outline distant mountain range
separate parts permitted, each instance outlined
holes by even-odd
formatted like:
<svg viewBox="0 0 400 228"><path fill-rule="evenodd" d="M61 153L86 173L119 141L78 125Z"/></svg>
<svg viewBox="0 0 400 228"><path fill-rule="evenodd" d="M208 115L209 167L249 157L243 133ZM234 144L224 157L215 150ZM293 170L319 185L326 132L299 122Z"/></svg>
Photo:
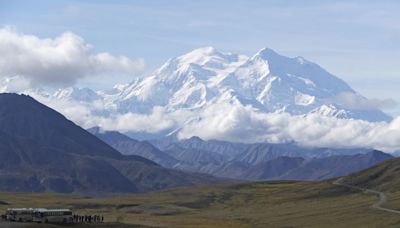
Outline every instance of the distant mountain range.
<svg viewBox="0 0 400 228"><path fill-rule="evenodd" d="M202 183L210 183L217 180L207 175L195 174L190 174L180 171L164 168L152 161L136 155L123 155L99 139L73 123L57 112L39 103L29 96L12 94L0 94L0 191L12 191L80 193L141 192Z"/></svg>
<svg viewBox="0 0 400 228"><path fill-rule="evenodd" d="M312 148L302 147L292 144L247 144L233 143L214 140L206 141L196 137L185 140L168 142L166 138L162 142L152 141L158 148L145 141L137 141L115 131L102 131L98 128L93 128L88 130L123 154L139 155L154 161L166 167L193 172L199 172L227 178L250 180L313 180L328 179L353 173L372 166L380 162L393 158L391 155L382 152L365 149L346 149Z"/></svg>

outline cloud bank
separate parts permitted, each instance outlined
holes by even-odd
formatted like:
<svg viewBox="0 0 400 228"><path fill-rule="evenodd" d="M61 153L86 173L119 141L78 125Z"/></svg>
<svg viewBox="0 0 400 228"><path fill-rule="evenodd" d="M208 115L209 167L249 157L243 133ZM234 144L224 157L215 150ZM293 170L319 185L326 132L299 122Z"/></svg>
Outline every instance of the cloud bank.
<svg viewBox="0 0 400 228"><path fill-rule="evenodd" d="M302 115L291 115L287 113L261 113L251 107L238 104L214 104L201 111L182 110L171 112L162 107L155 107L150 114L127 113L122 114L96 115L96 111L104 110L104 105L99 101L84 104L73 101L62 101L49 97L45 98L38 95L37 99L67 116L71 120L86 128L94 126L99 126L107 130L117 130L123 132L138 132L157 133L163 131L171 131L178 130L178 137L182 139L198 136L206 140L214 139L234 142L251 143L263 142L274 143L283 143L294 142L306 146L320 147L347 148L363 147L379 149L388 152L400 150L400 116L389 123L383 122L373 123L361 120L347 119L339 119L318 114Z"/></svg>
<svg viewBox="0 0 400 228"><path fill-rule="evenodd" d="M101 53L94 53L92 46L84 41L84 39L71 32L65 32L57 37L53 38L40 38L36 36L22 34L11 28L2 28L0 31L0 77L7 77L20 76L28 80L31 85L49 85L64 86L74 84L77 80L85 77L106 74L115 74L113 73L134 75L140 73L144 67L144 61L140 59L131 59L125 56L115 56L105 52Z"/></svg>

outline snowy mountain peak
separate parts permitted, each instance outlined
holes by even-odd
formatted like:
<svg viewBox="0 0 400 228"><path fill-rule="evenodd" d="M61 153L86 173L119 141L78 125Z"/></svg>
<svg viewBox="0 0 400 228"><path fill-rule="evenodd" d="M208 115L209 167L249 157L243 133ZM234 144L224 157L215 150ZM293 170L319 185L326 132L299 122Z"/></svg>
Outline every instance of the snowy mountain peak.
<svg viewBox="0 0 400 228"><path fill-rule="evenodd" d="M93 102L93 101L102 99L102 97L92 90L88 88L67 87L67 88L60 89L55 92L53 96L58 99L63 100L76 100L89 102Z"/></svg>
<svg viewBox="0 0 400 228"><path fill-rule="evenodd" d="M253 57L258 56L264 59L268 59L272 57L280 56L279 54L272 49L270 48L264 47L266 48L263 48L257 52Z"/></svg>
<svg viewBox="0 0 400 228"><path fill-rule="evenodd" d="M275 70L281 70L285 69L290 70L294 68L308 67L313 68L318 68L320 67L316 64L303 58L304 57L298 56L293 58L281 55L272 49L268 48L263 48L254 55L250 60L262 60L267 62L272 66L270 67L275 67Z"/></svg>
<svg viewBox="0 0 400 228"><path fill-rule="evenodd" d="M209 46L205 47L195 49L184 55L182 56L207 56L218 55L220 53L216 48Z"/></svg>
<svg viewBox="0 0 400 228"><path fill-rule="evenodd" d="M171 60L171 61L179 65L177 66L188 66L192 64L198 65L207 69L215 70L220 69L224 69L228 65L233 62L243 61L246 57L235 54L222 52L212 47L205 47L203 48L196 49L188 53Z"/></svg>
<svg viewBox="0 0 400 228"><path fill-rule="evenodd" d="M208 62L214 60L224 61L224 54L216 50L215 48L211 47L206 47L202 48L196 49L188 53L178 57L172 60L175 62L182 65L196 64L202 66Z"/></svg>

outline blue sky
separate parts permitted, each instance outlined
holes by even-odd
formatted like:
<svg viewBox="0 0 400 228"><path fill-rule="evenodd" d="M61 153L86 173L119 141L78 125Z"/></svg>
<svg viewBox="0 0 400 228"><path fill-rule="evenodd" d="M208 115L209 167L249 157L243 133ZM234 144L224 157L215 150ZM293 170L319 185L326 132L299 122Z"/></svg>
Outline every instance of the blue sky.
<svg viewBox="0 0 400 228"><path fill-rule="evenodd" d="M284 55L293 56L302 56L319 64L332 73L343 79L363 95L372 98L392 98L400 103L400 41L400 1L233 1L96 1L36 1L0 0L0 25L5 26L13 26L20 32L41 37L56 37L66 31L70 31L84 38L86 42L92 44L95 52L108 52L114 55L123 55L134 58L143 58L146 65L145 72L150 72L169 58L182 54L198 47L213 46L220 50L250 55L265 47L269 47ZM400 114L400 107L385 111L396 115Z"/></svg>

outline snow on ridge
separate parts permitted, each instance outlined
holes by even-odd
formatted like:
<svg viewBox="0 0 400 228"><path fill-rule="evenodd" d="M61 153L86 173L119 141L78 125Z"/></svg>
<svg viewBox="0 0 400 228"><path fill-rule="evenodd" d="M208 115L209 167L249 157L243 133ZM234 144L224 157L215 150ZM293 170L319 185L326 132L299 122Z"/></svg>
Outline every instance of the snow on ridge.
<svg viewBox="0 0 400 228"><path fill-rule="evenodd" d="M315 102L315 98L316 97L312 96L298 92L295 96L295 103L296 105L307 106L313 104Z"/></svg>

